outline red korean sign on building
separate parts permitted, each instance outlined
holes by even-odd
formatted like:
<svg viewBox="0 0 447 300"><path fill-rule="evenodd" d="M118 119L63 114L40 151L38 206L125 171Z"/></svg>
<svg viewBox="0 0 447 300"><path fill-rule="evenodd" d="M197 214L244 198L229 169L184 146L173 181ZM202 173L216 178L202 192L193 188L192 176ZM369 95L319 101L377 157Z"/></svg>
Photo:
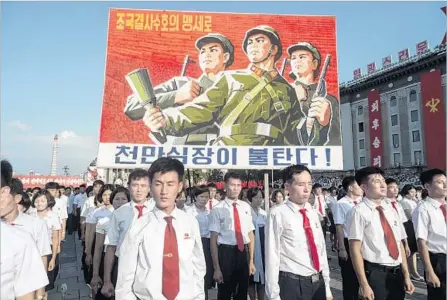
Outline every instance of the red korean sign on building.
<svg viewBox="0 0 447 300"><path fill-rule="evenodd" d="M423 54L429 50L429 48L428 41L426 40L421 42L416 45L416 51L418 55L419 55Z"/></svg>
<svg viewBox="0 0 447 300"><path fill-rule="evenodd" d="M375 72L376 70L376 66L375 62L368 64L367 67L367 73L370 74Z"/></svg>
<svg viewBox="0 0 447 300"><path fill-rule="evenodd" d="M383 148L381 123L381 118L380 95L379 90L376 89L368 92L368 99L369 119L370 145L371 161L371 165L377 167L382 167L383 153Z"/></svg>
<svg viewBox="0 0 447 300"><path fill-rule="evenodd" d="M357 79L361 77L362 75L361 68L359 68L353 71L353 75L354 79Z"/></svg>
<svg viewBox="0 0 447 300"><path fill-rule="evenodd" d="M428 168L438 168L444 170L446 169L446 123L445 110L442 98L441 74L440 69L435 70L435 71L422 74L420 78L421 83L422 109L424 125L424 134L426 154L427 160L426 164Z"/></svg>
<svg viewBox="0 0 447 300"><path fill-rule="evenodd" d="M408 48L403 50L402 50L398 52L399 63L400 62L404 61L408 59L409 59L410 53Z"/></svg>
<svg viewBox="0 0 447 300"><path fill-rule="evenodd" d="M31 188L38 187L43 188L47 182L56 182L60 185L67 187L76 187L86 182L80 177L78 176L51 176L29 175L16 175L13 177L21 180L25 188Z"/></svg>

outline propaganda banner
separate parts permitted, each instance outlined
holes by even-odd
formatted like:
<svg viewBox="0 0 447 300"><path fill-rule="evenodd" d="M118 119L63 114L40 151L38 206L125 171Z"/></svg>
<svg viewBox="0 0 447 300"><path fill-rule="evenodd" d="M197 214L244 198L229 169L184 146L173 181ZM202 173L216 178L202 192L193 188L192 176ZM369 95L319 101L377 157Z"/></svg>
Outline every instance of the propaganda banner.
<svg viewBox="0 0 447 300"><path fill-rule="evenodd" d="M97 167L122 168L148 167L153 161L162 156L176 157L189 168L255 169L278 169L293 164L306 164L310 169L339 170L343 168L341 136L335 25L335 16L278 15L146 10L110 9L104 92Z"/></svg>
<svg viewBox="0 0 447 300"><path fill-rule="evenodd" d="M382 131L381 124L382 124L381 119L380 93L378 89L376 89L368 92L368 100L370 135L371 162L371 165L377 167L382 167L383 153Z"/></svg>
<svg viewBox="0 0 447 300"><path fill-rule="evenodd" d="M80 177L78 176L52 176L30 175L14 175L14 177L20 179L23 184L25 189L30 188L38 187L43 188L47 182L56 182L60 185L67 187L76 187L86 182Z"/></svg>
<svg viewBox="0 0 447 300"><path fill-rule="evenodd" d="M426 164L428 168L438 168L444 170L446 169L446 132L446 124L445 109L443 101L441 78L441 73L440 69L436 69L435 71L422 74L420 78L421 83L422 109L424 128L424 134L425 148L427 160Z"/></svg>

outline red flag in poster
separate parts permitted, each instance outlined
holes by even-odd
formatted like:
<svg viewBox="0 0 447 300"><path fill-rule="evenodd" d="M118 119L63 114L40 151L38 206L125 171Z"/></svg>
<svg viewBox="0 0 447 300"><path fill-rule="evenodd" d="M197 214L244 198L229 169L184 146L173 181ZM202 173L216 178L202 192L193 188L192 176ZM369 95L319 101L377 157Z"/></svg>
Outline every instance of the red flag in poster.
<svg viewBox="0 0 447 300"><path fill-rule="evenodd" d="M368 64L367 67L367 73L370 74L376 71L376 66L375 62Z"/></svg>
<svg viewBox="0 0 447 300"><path fill-rule="evenodd" d="M383 153L382 131L381 124L381 115L380 98L380 94L378 89L368 92L368 104L369 114L370 138L371 160L371 165L377 167L382 167Z"/></svg>
<svg viewBox="0 0 447 300"><path fill-rule="evenodd" d="M361 72L361 68L359 68L353 71L353 75L354 79L357 79L361 77L362 76Z"/></svg>
<svg viewBox="0 0 447 300"><path fill-rule="evenodd" d="M441 74L440 69L434 71L423 74L422 73L420 78L421 84L422 106L424 126L425 150L426 148L427 166L429 168L439 168L445 171L446 167L446 127L445 110L442 98Z"/></svg>
<svg viewBox="0 0 447 300"><path fill-rule="evenodd" d="M428 51L429 47L428 42L426 39L425 41L423 41L417 44L416 47L417 54L420 55Z"/></svg>
<svg viewBox="0 0 447 300"><path fill-rule="evenodd" d="M408 59L410 54L409 55L409 50L408 48L403 50L402 50L398 52L399 63L400 62L401 62Z"/></svg>
<svg viewBox="0 0 447 300"><path fill-rule="evenodd" d="M390 55L388 56L383 58L382 61L382 68L385 68L391 65L392 63L392 56Z"/></svg>

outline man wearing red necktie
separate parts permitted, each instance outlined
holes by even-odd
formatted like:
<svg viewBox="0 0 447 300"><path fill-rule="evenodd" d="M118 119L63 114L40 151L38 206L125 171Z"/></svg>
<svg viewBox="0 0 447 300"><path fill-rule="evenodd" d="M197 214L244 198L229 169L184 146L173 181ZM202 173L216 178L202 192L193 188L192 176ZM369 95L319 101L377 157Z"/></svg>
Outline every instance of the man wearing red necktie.
<svg viewBox="0 0 447 300"><path fill-rule="evenodd" d="M427 284L428 300L446 299L446 267L447 239L446 228L447 214L446 210L447 182L446 173L439 169L431 169L420 173L420 181L428 193L428 197L416 208L413 214L413 222L420 256L424 266L425 272L425 277Z"/></svg>
<svg viewBox="0 0 447 300"><path fill-rule="evenodd" d="M204 287L204 278L206 271L206 267L199 226L195 217L177 208L175 203L177 196L183 189L184 166L179 160L168 157L161 157L151 164L149 171L150 189L155 201L155 207L150 213L139 218L133 223L126 236L120 250L124 255L119 258L119 272L116 290L116 299L125 300L148 299L165 300L205 300Z"/></svg>
<svg viewBox="0 0 447 300"><path fill-rule="evenodd" d="M302 165L293 165L283 170L283 180L286 190L289 194L288 201L271 209L267 223L265 240L266 258L266 295L269 300L302 300L307 299L316 300L333 299L330 287L329 269L325 242L318 214L308 203L312 188L312 181L311 174L308 168Z"/></svg>
<svg viewBox="0 0 447 300"><path fill-rule="evenodd" d="M398 216L391 205L386 199L387 189L383 171L379 168L373 167L366 167L357 171L355 177L357 183L365 193L363 200L352 209L350 218L348 234L350 253L354 269L360 285L359 293L361 298L367 300L404 300L405 293L412 294L414 290L414 286L411 281L405 257L405 250L401 240L406 238L405 230Z"/></svg>
<svg viewBox="0 0 447 300"><path fill-rule="evenodd" d="M240 174L235 172L226 172L224 179L226 187L226 198L214 206L210 214L210 220L209 229L211 233L211 240L210 242L214 271L213 279L218 283L218 300L246 300L248 291L249 280L249 276L255 274L254 255L254 226L252 221L251 206L245 201L238 200L242 187L242 178Z"/></svg>

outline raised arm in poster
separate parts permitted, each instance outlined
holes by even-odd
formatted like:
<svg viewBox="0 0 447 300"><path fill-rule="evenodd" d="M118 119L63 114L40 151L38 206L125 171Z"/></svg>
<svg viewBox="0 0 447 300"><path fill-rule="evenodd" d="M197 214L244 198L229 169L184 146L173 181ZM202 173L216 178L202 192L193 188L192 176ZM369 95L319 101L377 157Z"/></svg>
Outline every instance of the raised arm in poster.
<svg viewBox="0 0 447 300"><path fill-rule="evenodd" d="M335 17L321 16L260 15L220 13L111 9L110 16L105 86L98 165L115 168L146 167L159 156L171 156L180 160L189 168L210 168L277 169L292 164L303 163L314 169L342 169L342 158L339 113L335 31ZM154 85L153 90L155 106L145 105L134 86L126 83L125 76L139 69L144 70ZM289 82L282 74L288 74L294 80ZM320 60L329 56L326 65ZM161 135L167 139L155 139Z"/></svg>

